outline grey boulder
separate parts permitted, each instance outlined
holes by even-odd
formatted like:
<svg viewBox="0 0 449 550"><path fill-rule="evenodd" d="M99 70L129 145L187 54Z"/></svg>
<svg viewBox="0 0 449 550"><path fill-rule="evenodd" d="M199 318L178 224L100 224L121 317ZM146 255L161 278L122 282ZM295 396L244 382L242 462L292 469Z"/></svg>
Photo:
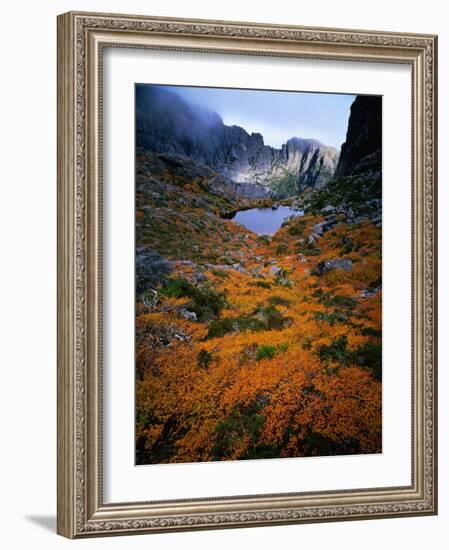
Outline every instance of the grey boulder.
<svg viewBox="0 0 449 550"><path fill-rule="evenodd" d="M171 262L163 258L158 252L142 247L138 247L136 250L136 290L139 294L156 287L165 283L169 275L172 273L173 269Z"/></svg>
<svg viewBox="0 0 449 550"><path fill-rule="evenodd" d="M352 261L348 258L343 258L341 259L337 259L322 261L317 264L316 268L316 272L321 276L333 270L339 269L344 271L351 272L353 265Z"/></svg>

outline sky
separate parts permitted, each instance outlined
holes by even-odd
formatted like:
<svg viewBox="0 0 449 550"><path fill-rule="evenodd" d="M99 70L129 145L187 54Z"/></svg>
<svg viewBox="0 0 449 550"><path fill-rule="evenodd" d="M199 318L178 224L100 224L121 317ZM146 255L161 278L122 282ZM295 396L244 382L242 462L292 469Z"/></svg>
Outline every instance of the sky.
<svg viewBox="0 0 449 550"><path fill-rule="evenodd" d="M325 144L339 149L345 140L350 107L356 96L344 94L332 94L301 92L269 91L172 86L166 86L188 100L218 113L226 125L237 125L242 127L249 133L258 132L263 135L265 144L278 148L292 137L313 138Z"/></svg>

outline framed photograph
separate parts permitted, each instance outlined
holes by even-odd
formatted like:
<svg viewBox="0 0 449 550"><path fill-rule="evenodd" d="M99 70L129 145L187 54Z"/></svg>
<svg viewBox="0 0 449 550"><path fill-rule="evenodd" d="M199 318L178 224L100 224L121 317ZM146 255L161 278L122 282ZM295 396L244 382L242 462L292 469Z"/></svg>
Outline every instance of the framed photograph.
<svg viewBox="0 0 449 550"><path fill-rule="evenodd" d="M70 12L58 17L58 533L70 538L183 530L427 515L437 513L436 364L436 36L426 35Z"/></svg>

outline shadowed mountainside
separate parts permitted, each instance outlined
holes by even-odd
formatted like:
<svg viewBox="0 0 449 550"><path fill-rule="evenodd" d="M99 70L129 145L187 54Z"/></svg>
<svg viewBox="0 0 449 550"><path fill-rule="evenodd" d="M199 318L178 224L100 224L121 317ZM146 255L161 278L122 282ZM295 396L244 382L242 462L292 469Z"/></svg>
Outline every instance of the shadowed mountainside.
<svg viewBox="0 0 449 550"><path fill-rule="evenodd" d="M378 169L381 169L382 125L382 100L381 96L357 96L351 107L347 133L345 142L342 146L340 156L335 174L335 177L352 175L365 172L370 160L375 156L379 163Z"/></svg>
<svg viewBox="0 0 449 550"><path fill-rule="evenodd" d="M310 201L312 210L316 212L325 206L332 205L345 211L357 220L369 219L380 225L382 220L382 98L378 96L357 96L351 107L346 140L342 146L339 160L335 175L326 186L314 193Z"/></svg>
<svg viewBox="0 0 449 550"><path fill-rule="evenodd" d="M313 139L291 138L279 149L265 145L263 137L260 133L248 134L242 127L225 125L218 114L187 101L176 93L169 90L150 86L136 86L136 143L138 147L160 153L179 154L205 164L236 183L244 184L239 189L240 193L250 197L274 196L285 197L296 195L306 187L321 188L334 173L338 159L338 153L336 149L328 147Z"/></svg>

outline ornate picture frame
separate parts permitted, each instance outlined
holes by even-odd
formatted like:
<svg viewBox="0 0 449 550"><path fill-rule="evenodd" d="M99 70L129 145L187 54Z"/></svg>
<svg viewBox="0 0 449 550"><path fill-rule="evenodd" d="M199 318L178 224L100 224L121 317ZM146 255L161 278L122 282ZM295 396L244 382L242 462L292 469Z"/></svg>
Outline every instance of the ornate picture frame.
<svg viewBox="0 0 449 550"><path fill-rule="evenodd" d="M436 227L437 205L437 36L429 35L347 30L123 15L69 12L58 17L58 514L57 529L59 534L71 538L97 536L362 519L428 515L437 514L437 238ZM412 348L410 357L403 358L411 364L411 485L404 486L267 494L261 481L260 494L244 496L221 496L205 498L154 500L150 493L146 502L104 502L103 457L103 310L102 215L103 201L102 116L102 58L105 48L123 48L228 54L356 62L401 64L411 67L412 127L412 227Z"/></svg>

